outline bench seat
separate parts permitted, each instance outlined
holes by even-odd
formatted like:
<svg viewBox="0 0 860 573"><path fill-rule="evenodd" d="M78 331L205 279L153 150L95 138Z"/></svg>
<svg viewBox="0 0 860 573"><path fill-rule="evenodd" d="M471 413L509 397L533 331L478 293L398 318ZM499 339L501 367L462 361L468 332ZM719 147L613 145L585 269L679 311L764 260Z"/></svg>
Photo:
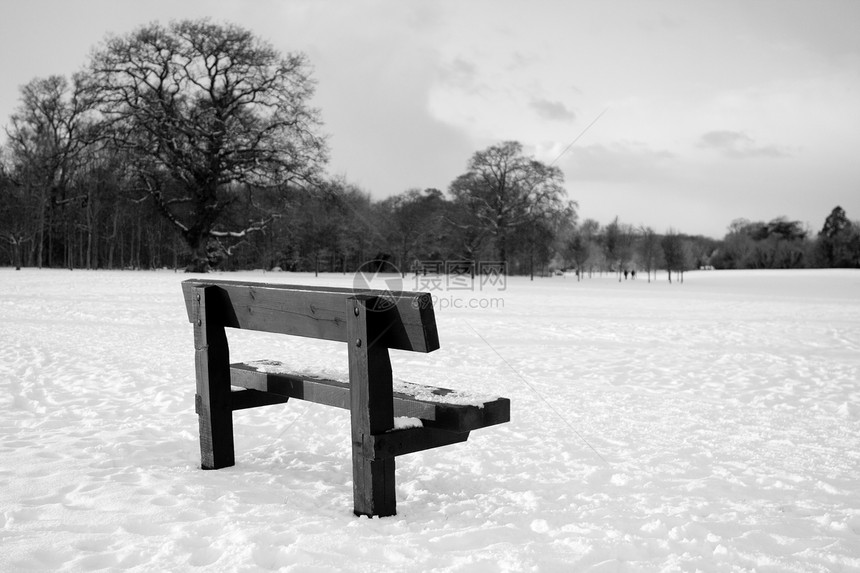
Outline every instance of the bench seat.
<svg viewBox="0 0 860 573"><path fill-rule="evenodd" d="M416 418L421 420L423 427L458 433L467 432L489 426L508 422L510 418L510 399L504 398L466 395L449 389L395 382L393 396L394 416ZM270 396L259 396L259 400L272 400L266 403L284 402L278 398L300 399L349 410L350 406L350 383L289 372L277 362L266 361L266 365L262 367L254 363L235 363L230 365L231 386L253 390ZM238 400L239 408L234 405L233 410L258 405L250 402L249 397Z"/></svg>

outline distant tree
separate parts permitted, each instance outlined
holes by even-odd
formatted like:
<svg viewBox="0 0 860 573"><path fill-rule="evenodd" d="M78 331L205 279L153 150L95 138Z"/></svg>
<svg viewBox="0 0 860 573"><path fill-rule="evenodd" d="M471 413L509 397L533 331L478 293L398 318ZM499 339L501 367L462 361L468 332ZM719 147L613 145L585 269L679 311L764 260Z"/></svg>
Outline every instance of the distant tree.
<svg viewBox="0 0 860 573"><path fill-rule="evenodd" d="M769 260L769 268L799 268L805 266L808 248L807 237L807 232L802 223L798 221L791 221L784 217L779 217L770 221L764 228L765 237L759 241L758 246L768 254L765 260Z"/></svg>
<svg viewBox="0 0 860 573"><path fill-rule="evenodd" d="M445 201L441 191L431 188L426 190L414 189L386 199L377 204L378 213L385 223L380 230L384 235L397 256L398 266L404 276L410 270L412 259L425 257L436 248L443 221Z"/></svg>
<svg viewBox="0 0 860 573"><path fill-rule="evenodd" d="M21 187L14 184L9 176L0 156L0 242L7 250L9 254L9 262L19 270L23 265L23 249L26 242L32 240L32 232L33 228L31 216L35 209L27 203L30 198L23 191Z"/></svg>
<svg viewBox="0 0 860 573"><path fill-rule="evenodd" d="M600 244L601 230L599 222L593 219L586 219L578 226L578 231L581 235L586 246L588 253L581 270L584 272L586 266L588 270L590 278L596 265L600 270L603 266L604 260Z"/></svg>
<svg viewBox="0 0 860 573"><path fill-rule="evenodd" d="M856 237L860 232L848 218L842 206L836 206L827 217L821 230L818 234L816 252L819 263L823 266L830 267L853 267L860 266L860 249L856 245Z"/></svg>
<svg viewBox="0 0 860 573"><path fill-rule="evenodd" d="M852 222L852 231L848 246L848 250L850 254L850 258L849 260L853 268L860 268L860 221L856 220Z"/></svg>
<svg viewBox="0 0 860 573"><path fill-rule="evenodd" d="M618 253L620 261L619 276L619 280L622 273L627 272L630 268L633 262L634 250L634 245L637 237L635 228L631 224L624 223L619 226L618 245Z"/></svg>
<svg viewBox="0 0 860 573"><path fill-rule="evenodd" d="M695 241L689 238L682 238L681 245L681 258L679 267L680 275L680 282L683 283L684 279L684 273L689 270L696 268Z"/></svg>
<svg viewBox="0 0 860 573"><path fill-rule="evenodd" d="M802 240L806 238L807 232L800 221L793 221L789 220L785 217L777 217L769 222L767 226L767 232L768 236L777 236L784 240Z"/></svg>
<svg viewBox="0 0 860 573"><path fill-rule="evenodd" d="M91 143L91 126L90 114L92 104L83 87L82 76L75 76L71 82L62 76L55 75L45 78L37 78L21 87L21 103L11 118L10 126L6 130L8 141L9 176L16 185L21 188L20 207L35 208L34 218L36 247L34 253L36 266L51 265L51 249L45 257L45 249L52 244L54 224L59 223L66 232L68 226L62 218L67 212L63 208L81 198L72 195L73 181L87 148ZM57 242L62 240L62 233Z"/></svg>
<svg viewBox="0 0 860 573"><path fill-rule="evenodd" d="M621 230L617 215L614 220L604 228L602 236L602 245L606 261L610 266L609 270L620 274L621 270Z"/></svg>
<svg viewBox="0 0 860 573"><path fill-rule="evenodd" d="M378 241L385 239L377 228L373 227L376 223L372 201L369 193L356 186L345 181L340 181L337 187L340 200L342 218L341 223L342 230L339 236L339 252L342 259L342 271L356 270L369 260L372 251L378 250Z"/></svg>
<svg viewBox="0 0 860 573"><path fill-rule="evenodd" d="M748 219L740 218L732 221L728 228L728 232L723 239L723 246L719 254L717 263L720 268L737 269L745 268L748 260L754 248L754 241L747 231L751 223Z"/></svg>
<svg viewBox="0 0 860 573"><path fill-rule="evenodd" d="M686 264L685 255L684 243L681 236L672 229L671 228L661 240L661 243L669 281L672 282L672 271L676 272L680 281L683 281L682 274Z"/></svg>
<svg viewBox="0 0 860 573"><path fill-rule="evenodd" d="M569 268L571 264L571 258L568 246L572 238L578 230L578 216L575 209L568 213L560 212L558 218L554 223L554 228L547 247L548 257L547 270L551 272L562 271Z"/></svg>
<svg viewBox="0 0 860 573"><path fill-rule="evenodd" d="M493 240L497 260L507 262L512 235L523 227L569 208L575 208L575 204L564 201L563 175L560 169L523 155L522 145L514 141L507 141L475 153L468 163L467 172L451 182L450 189L455 203L467 216L451 223L470 230L469 235L480 242L489 239Z"/></svg>
<svg viewBox="0 0 860 573"><path fill-rule="evenodd" d="M219 263L227 255L221 241L242 240L271 221L272 212L257 210L237 226L226 225L228 211L243 197L267 189L284 190L292 186L313 186L327 154L323 137L317 133L320 123L317 111L308 105L314 89L306 56L299 54L280 55L274 48L238 26L186 20L163 26L154 22L124 37L110 37L93 55L89 69L92 93L97 96L109 139L128 154L137 186L151 197L161 214L180 232L193 256L187 271L206 271Z"/></svg>
<svg viewBox="0 0 860 573"><path fill-rule="evenodd" d="M490 229L477 225L473 216L468 210L462 208L462 203L453 200L446 206L444 218L444 227L447 231L445 251L449 260L466 260L473 261L481 259L485 255L489 258L495 255L490 253L492 249Z"/></svg>
<svg viewBox="0 0 860 573"><path fill-rule="evenodd" d="M536 269L540 269L541 275L557 251L564 248L562 244L557 243L561 236L567 234L576 221L576 211L573 203L569 203L566 207L551 209L540 216L535 217L527 224L520 226L512 236L512 244L516 246L514 252L521 256L524 266L533 281Z"/></svg>
<svg viewBox="0 0 860 573"><path fill-rule="evenodd" d="M612 222L603 229L603 247L606 260L612 270L617 273L619 281L621 282L624 271L628 269L633 257L633 248L636 236L635 230L631 225L619 222L617 215Z"/></svg>
<svg viewBox="0 0 860 573"><path fill-rule="evenodd" d="M333 193L314 194L301 192L302 201L292 205L291 221L295 229L300 263L299 270L313 270L316 276L322 270L332 271L336 265L335 258L344 228L342 224L345 206L339 194Z"/></svg>
<svg viewBox="0 0 860 573"><path fill-rule="evenodd" d="M720 268L795 268L805 266L807 262L809 247L807 232L802 223L789 220L785 217L778 217L768 222L752 222L745 219L737 219L732 222L720 248L705 241L698 241L695 253L699 267L707 259L712 259L707 254L708 249L717 252L713 257L713 264Z"/></svg>
<svg viewBox="0 0 860 573"><path fill-rule="evenodd" d="M699 235L685 235L684 238L688 248L688 253L689 257L688 264L688 269L699 269L713 265L714 258L719 252L721 245L721 241L712 238Z"/></svg>
<svg viewBox="0 0 860 573"><path fill-rule="evenodd" d="M380 226L372 211L370 197L366 192L337 176L323 181L312 191L293 189L284 196L268 196L272 200L279 199L278 216L266 230L249 237L247 249L258 251L262 256L252 257L248 264L256 264L261 257L265 267L292 271L341 272L353 271L372 258L384 241L379 230Z"/></svg>
<svg viewBox="0 0 860 573"><path fill-rule="evenodd" d="M851 228L852 225L845 212L841 206L836 206L826 218L820 234L826 237L830 238L838 236Z"/></svg>
<svg viewBox="0 0 860 573"><path fill-rule="evenodd" d="M567 258L573 262L576 269L577 280L581 280L584 270L586 262L590 255L591 245L589 240L580 227L570 236L566 245L566 252Z"/></svg>
<svg viewBox="0 0 860 573"><path fill-rule="evenodd" d="M649 284L651 281L651 275L652 269L655 273L655 281L656 279L656 263L659 246L659 239L653 228L644 226L640 228L640 239L638 243L640 260L641 260L646 271Z"/></svg>

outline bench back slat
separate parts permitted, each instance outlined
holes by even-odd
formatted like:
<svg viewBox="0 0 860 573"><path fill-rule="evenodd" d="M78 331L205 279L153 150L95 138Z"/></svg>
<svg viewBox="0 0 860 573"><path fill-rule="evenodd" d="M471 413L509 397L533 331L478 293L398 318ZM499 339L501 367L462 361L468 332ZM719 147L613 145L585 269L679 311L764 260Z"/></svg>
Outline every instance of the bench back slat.
<svg viewBox="0 0 860 573"><path fill-rule="evenodd" d="M432 302L428 293L400 291L360 290L345 288L254 283L249 282L195 279L189 279L182 283L189 320L193 322L193 304L196 287L216 286L222 295L219 304L225 326L236 328L347 342L346 300L358 296L378 297L376 324L386 325L378 335L386 347L394 349L429 352L440 348ZM207 306L214 303L211 292L207 297Z"/></svg>

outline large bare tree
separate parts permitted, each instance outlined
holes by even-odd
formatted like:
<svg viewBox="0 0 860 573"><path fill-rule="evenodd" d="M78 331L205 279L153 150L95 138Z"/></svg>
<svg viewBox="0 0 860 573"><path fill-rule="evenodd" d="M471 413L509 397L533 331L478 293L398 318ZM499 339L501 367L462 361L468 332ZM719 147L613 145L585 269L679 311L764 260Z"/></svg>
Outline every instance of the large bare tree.
<svg viewBox="0 0 860 573"><path fill-rule="evenodd" d="M575 204L564 200L563 175L560 169L523 155L522 144L514 141L507 141L475 153L469 161L467 172L453 181L450 188L456 204L468 214L464 221L457 223L460 227L466 226L474 235L493 239L498 260L506 263L512 245L508 245L515 232L542 219L554 217L559 211L568 210L575 213Z"/></svg>
<svg viewBox="0 0 860 573"><path fill-rule="evenodd" d="M181 234L194 257L187 271L206 271L220 262L229 250L221 242L238 241L264 228L274 213L262 208L238 215L229 211L239 196L312 184L326 159L326 142L318 132L321 125L318 111L309 105L315 86L306 56L298 52L284 55L243 28L202 20L171 22L168 26L152 23L122 37L110 37L93 53L89 70L93 88L107 123L106 133L131 156L135 182L152 197L157 208Z"/></svg>

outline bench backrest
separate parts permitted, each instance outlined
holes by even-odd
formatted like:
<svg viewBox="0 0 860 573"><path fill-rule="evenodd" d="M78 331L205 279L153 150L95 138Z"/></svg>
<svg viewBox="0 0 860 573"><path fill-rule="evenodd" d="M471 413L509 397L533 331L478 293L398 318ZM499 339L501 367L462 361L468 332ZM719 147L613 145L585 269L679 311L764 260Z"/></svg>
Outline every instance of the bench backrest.
<svg viewBox="0 0 860 573"><path fill-rule="evenodd" d="M374 309L372 322L378 342L387 348L423 352L430 352L439 348L439 342L432 302L429 293L341 288L198 279L183 280L182 285L189 321L193 322L201 288L206 288L205 302L208 312L217 312L222 326L344 342L348 341L346 316L349 299L361 298L370 301L369 307ZM211 307L217 305L217 311Z"/></svg>

